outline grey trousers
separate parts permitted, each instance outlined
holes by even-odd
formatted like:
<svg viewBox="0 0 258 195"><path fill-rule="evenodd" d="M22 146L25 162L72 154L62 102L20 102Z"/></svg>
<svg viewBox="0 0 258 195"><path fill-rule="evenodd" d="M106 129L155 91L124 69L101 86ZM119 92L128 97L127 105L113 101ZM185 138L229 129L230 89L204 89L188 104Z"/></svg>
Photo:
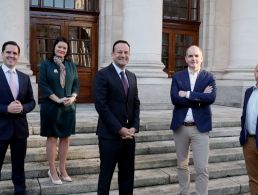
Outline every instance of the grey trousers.
<svg viewBox="0 0 258 195"><path fill-rule="evenodd" d="M177 167L178 177L180 188L180 194L185 195L189 195L190 182L189 159L189 151L191 147L194 164L195 172L196 172L195 183L196 191L198 195L208 195L208 185L209 175L208 170L209 148L209 133L200 133L196 127L197 126L182 126L174 133L174 138L176 150L177 160Z"/></svg>

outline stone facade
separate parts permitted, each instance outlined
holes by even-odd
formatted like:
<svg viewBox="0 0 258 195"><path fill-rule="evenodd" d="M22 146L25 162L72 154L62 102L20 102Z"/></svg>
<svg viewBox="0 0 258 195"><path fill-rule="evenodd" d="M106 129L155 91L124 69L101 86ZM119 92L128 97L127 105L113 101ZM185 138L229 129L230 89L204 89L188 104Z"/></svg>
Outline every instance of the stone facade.
<svg viewBox="0 0 258 195"><path fill-rule="evenodd" d="M0 2L0 6L2 16L0 19L1 32L0 41L1 48L4 42L12 40L17 42L21 49L20 54L18 69L27 74L30 75L31 80L34 92L35 98L37 101L37 86L35 76L31 75L33 74L30 68L29 57L29 0L18 0L20 1L12 0L4 0ZM2 56L0 56L0 61L2 61Z"/></svg>
<svg viewBox="0 0 258 195"><path fill-rule="evenodd" d="M199 35L199 45L203 49L204 57L204 68L214 73L217 79L218 91L217 104L239 106L241 106L245 88L254 84L253 69L258 61L256 53L256 49L258 44L256 37L258 29L258 14L255 9L258 5L258 1L254 0L201 0L200 11L201 24ZM100 0L99 33L98 69L104 67L111 62L112 44L118 39L127 39L131 45L131 60L128 68L138 75L139 93L143 105L147 108L154 103L160 107L166 108L171 106L169 94L171 81L162 70L163 66L161 59L162 31L162 0L139 0L135 1L127 0ZM0 39L0 44L8 40L16 40L21 47L21 55L18 68L30 75L33 75L29 64L29 0L0 0L1 13L6 17L0 17L0 24L2 28ZM37 94L37 89L34 76L31 76L34 86L35 94Z"/></svg>

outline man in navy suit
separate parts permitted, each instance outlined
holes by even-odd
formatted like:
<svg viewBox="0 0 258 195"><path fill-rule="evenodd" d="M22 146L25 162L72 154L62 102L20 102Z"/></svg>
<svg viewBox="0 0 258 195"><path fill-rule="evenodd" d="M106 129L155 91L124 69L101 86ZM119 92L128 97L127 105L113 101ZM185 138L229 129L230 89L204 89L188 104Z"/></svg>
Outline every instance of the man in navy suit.
<svg viewBox="0 0 258 195"><path fill-rule="evenodd" d="M254 74L256 82L256 85L247 89L245 93L243 108L243 110L241 118L241 122L240 143L242 147L243 145L243 152L245 160L247 173L249 177L249 186L250 194L253 195L257 195L258 191L258 167L257 169L258 163L258 63L255 68Z"/></svg>
<svg viewBox="0 0 258 195"><path fill-rule="evenodd" d="M117 163L118 165L118 175L119 195L133 195L134 177L135 143L135 135L139 130L139 122L140 102L138 96L137 82L135 74L127 70L126 66L129 60L130 54L130 45L125 40L118 40L113 44L112 63L98 72L94 83L93 92L95 103L95 107L99 115L97 129L97 133L99 141L100 163L100 171L98 185L98 195L108 195L113 174Z"/></svg>
<svg viewBox="0 0 258 195"><path fill-rule="evenodd" d="M196 182L196 191L198 195L204 195L208 194L208 171L209 145L209 131L212 131L211 110L210 105L215 101L216 93L216 87L215 80L212 74L204 70L201 70L201 65L203 60L201 48L195 46L190 46L186 51L185 61L188 65L188 69L176 73L173 77L171 88L171 99L174 106L172 122L170 127L174 133L174 139L176 148L178 177L180 188L180 194L187 195L189 194L190 177L188 164L189 162L189 146L191 145L193 156L194 165L196 173L195 184Z"/></svg>
<svg viewBox="0 0 258 195"><path fill-rule="evenodd" d="M0 90L2 93L0 96L0 173L4 161L5 155L9 145L11 150L12 172L12 179L14 186L14 194L21 195L25 194L25 190L26 186L25 183L24 162L26 153L27 143L27 138L29 134L28 129L28 125L26 117L26 113L32 111L35 106L35 101L33 95L32 88L29 76L19 71L15 68L20 54L20 49L17 43L12 41L8 41L3 44L2 49L2 55L3 63L0 68Z"/></svg>

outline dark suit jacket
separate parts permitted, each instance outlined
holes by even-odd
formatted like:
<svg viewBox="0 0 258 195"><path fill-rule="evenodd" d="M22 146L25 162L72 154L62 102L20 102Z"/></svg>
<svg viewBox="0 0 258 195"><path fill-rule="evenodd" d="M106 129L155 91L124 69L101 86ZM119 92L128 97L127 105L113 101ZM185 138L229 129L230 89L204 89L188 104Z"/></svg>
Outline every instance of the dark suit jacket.
<svg viewBox="0 0 258 195"><path fill-rule="evenodd" d="M247 105L250 97L254 89L255 88L251 87L247 89L245 93L243 108L241 119L241 129L240 136L239 141L240 139L240 143L242 146L246 143L248 135L249 135L248 131L245 127L246 113ZM258 150L258 119L257 117L256 134L256 146Z"/></svg>
<svg viewBox="0 0 258 195"><path fill-rule="evenodd" d="M99 115L98 123L97 128L97 135L102 138L115 139L120 139L119 130L123 127L129 128L134 127L138 132L139 128L139 122L140 102L138 96L138 92L136 76L131 71L126 70L126 75L128 79L129 84L129 88L127 98L125 95L122 83L120 78L112 64L104 68L97 73L96 76L93 89L93 94L95 103L95 107Z"/></svg>
<svg viewBox="0 0 258 195"><path fill-rule="evenodd" d="M27 113L33 110L35 106L35 100L34 100L32 88L29 76L17 70L19 85L19 91L18 95L16 99L20 101L23 106L23 111L18 114L12 114L7 112L7 107L14 99L7 80L1 66L0 71L0 89L1 93L0 98L0 140L9 140L14 134L18 138L22 139L29 136L28 125L26 117L26 113Z"/></svg>
<svg viewBox="0 0 258 195"><path fill-rule="evenodd" d="M173 116L170 128L175 131L181 126L186 116L188 109L192 108L193 117L197 127L200 132L209 132L212 128L211 110L210 105L215 101L216 95L216 86L214 76L210 73L204 70L200 70L196 80L195 86L193 91L191 91L190 81L188 71L187 69L180 72L176 73L173 77L171 88L171 100L174 105ZM186 91L190 91L189 99L180 97L177 93L181 90ZM212 86L213 88L212 93L203 93L204 89L208 86Z"/></svg>

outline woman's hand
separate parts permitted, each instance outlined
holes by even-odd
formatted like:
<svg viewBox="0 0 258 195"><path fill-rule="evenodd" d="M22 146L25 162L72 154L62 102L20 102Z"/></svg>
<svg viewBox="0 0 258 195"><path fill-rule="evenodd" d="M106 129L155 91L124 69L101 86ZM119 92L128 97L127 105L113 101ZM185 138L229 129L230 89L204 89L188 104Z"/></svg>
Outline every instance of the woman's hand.
<svg viewBox="0 0 258 195"><path fill-rule="evenodd" d="M77 97L72 96L71 97L67 97L63 100L63 104L66 106L71 105L75 102L76 98Z"/></svg>

